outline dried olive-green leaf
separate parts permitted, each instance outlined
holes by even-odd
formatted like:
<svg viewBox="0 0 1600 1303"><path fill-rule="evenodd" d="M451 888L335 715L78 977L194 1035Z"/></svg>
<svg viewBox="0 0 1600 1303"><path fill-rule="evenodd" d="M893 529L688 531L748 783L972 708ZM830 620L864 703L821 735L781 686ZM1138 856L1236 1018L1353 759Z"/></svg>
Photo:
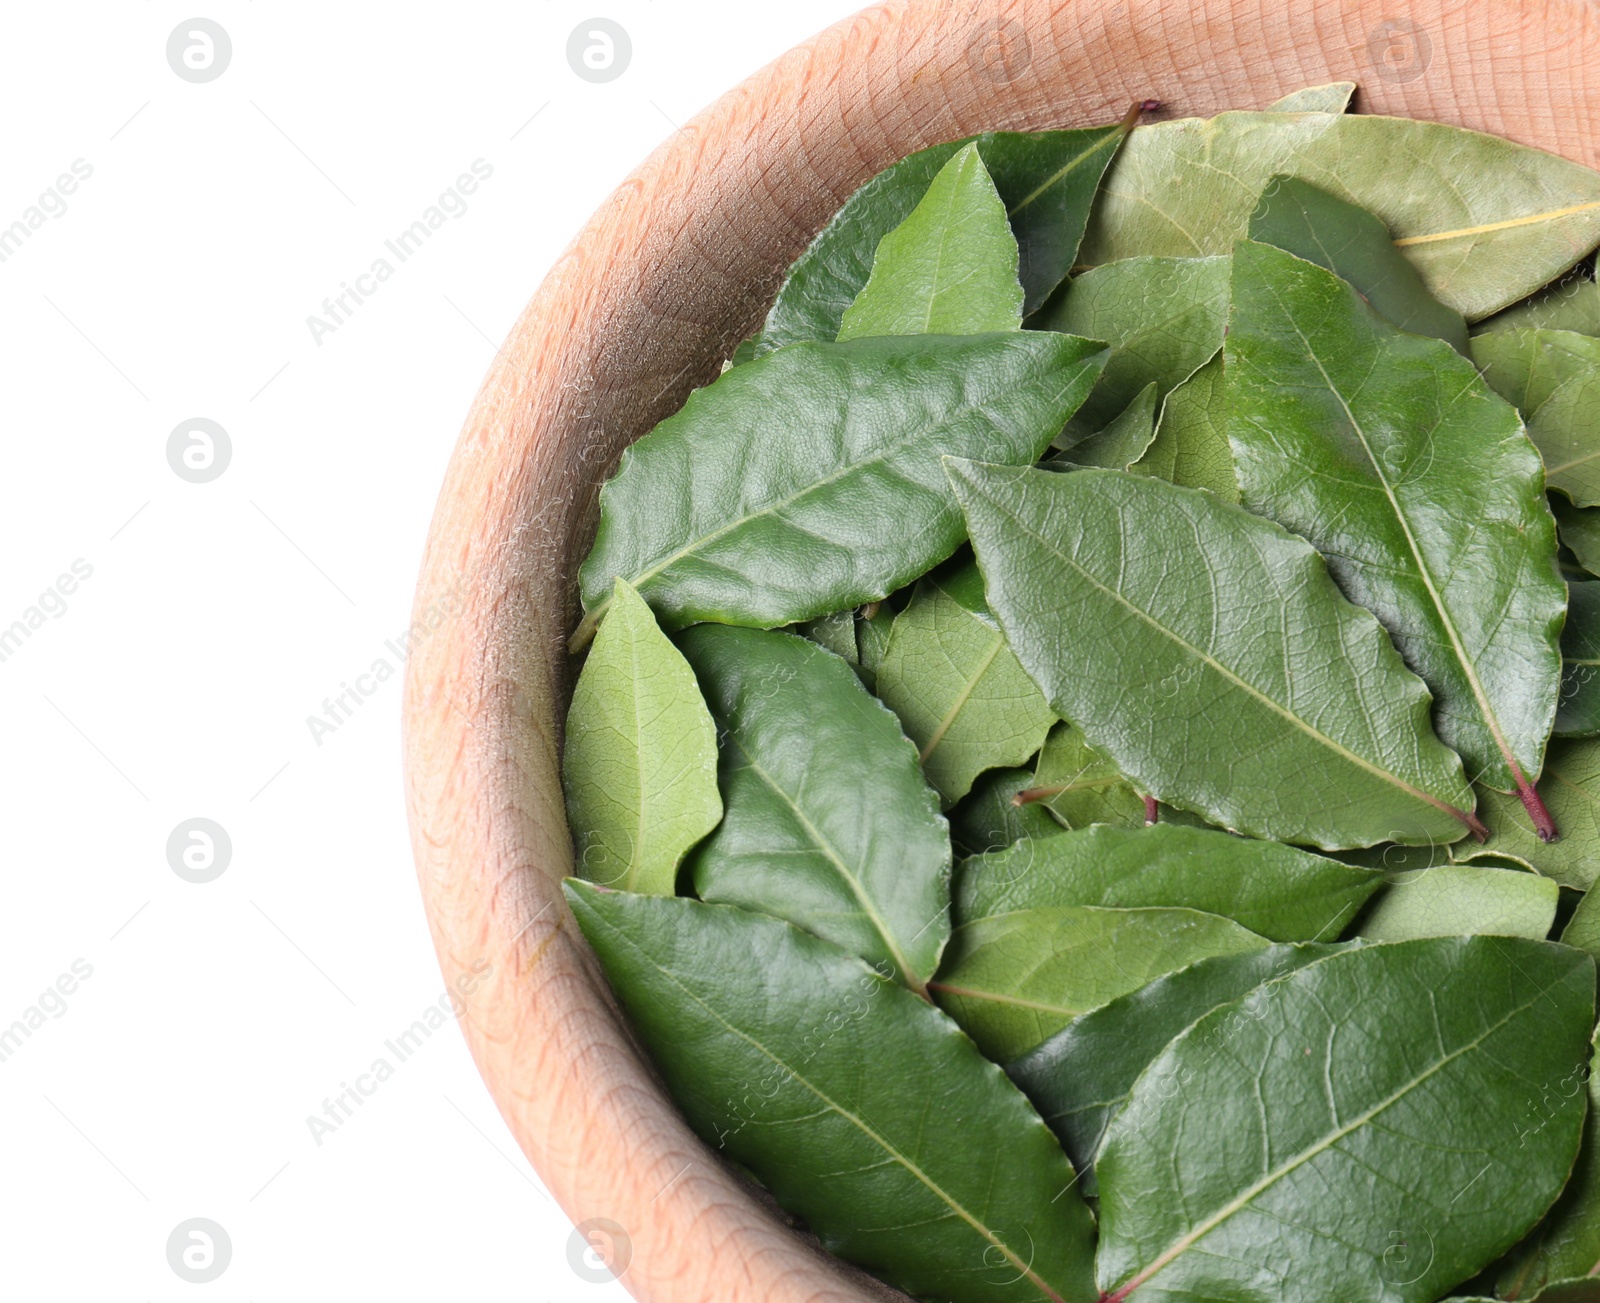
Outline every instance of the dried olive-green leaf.
<svg viewBox="0 0 1600 1303"><path fill-rule="evenodd" d="M1269 182L1249 222L1249 239L1271 245L1322 267L1350 283L1378 314L1400 329L1441 339L1465 354L1469 336L1463 316L1434 298L1411 262L1395 246L1387 228L1372 214L1296 177L1278 176Z"/></svg>
<svg viewBox="0 0 1600 1303"><path fill-rule="evenodd" d="M1502 791L1533 787L1560 691L1559 633L1566 603L1555 565L1555 528L1543 498L1538 457L1513 409L1482 384L1471 362L1437 340L1402 332L1377 316L1350 285L1322 268L1274 247L1247 241L1237 245L1226 357L1230 435L1243 504L1313 542L1346 595L1376 613L1410 667L1428 684L1435 698L1434 723L1440 737L1460 753L1476 780Z"/></svg>
<svg viewBox="0 0 1600 1303"><path fill-rule="evenodd" d="M1069 906L1032 909L985 917L955 929L945 964L928 989L988 1056L1001 1061L1017 1057L1061 1029L1075 1017L1140 987L1155 977L1211 956L1263 949L1270 943L1229 919L1188 909Z"/></svg>
<svg viewBox="0 0 1600 1303"><path fill-rule="evenodd" d="M705 625L683 632L679 642L699 679L722 739L720 778L725 808L724 821L688 862L700 898L778 915L874 962L884 962L918 990L936 968L949 931L950 842L935 794L923 780L914 749L887 708L870 696L847 663L804 639L790 634Z"/></svg>
<svg viewBox="0 0 1600 1303"><path fill-rule="evenodd" d="M1496 1259L1538 1220L1562 1188L1578 1149L1585 1107L1575 1099L1545 1118L1532 1118L1528 1094L1562 1080L1587 1059L1594 1008L1594 960L1569 947L1508 937L1461 937L1355 947L1300 968L1262 988L1243 1019L1236 1004L1219 1007L1179 1035L1144 1072L1107 1131L1096 1165L1102 1212L1097 1274L1108 1300L1169 1303L1271 1298L1286 1303L1347 1303L1354 1298L1426 1303Z"/></svg>
<svg viewBox="0 0 1600 1303"><path fill-rule="evenodd" d="M1351 99L1357 87L1355 82L1343 81L1301 89L1284 96L1267 107L1268 112L1312 112L1343 113L1347 111Z"/></svg>
<svg viewBox="0 0 1600 1303"><path fill-rule="evenodd" d="M1600 581L1568 583L1569 605L1561 642L1563 672L1560 701L1555 720L1555 735L1563 737L1593 737L1600 734Z"/></svg>
<svg viewBox="0 0 1600 1303"><path fill-rule="evenodd" d="M715 729L692 671L636 592L619 578L610 609L579 676L568 715L562 777L581 876L629 891L673 895L678 864L685 852L714 828L723 813L716 778L717 754Z"/></svg>
<svg viewBox="0 0 1600 1303"><path fill-rule="evenodd" d="M624 453L620 468L601 490L598 536L578 575L587 614L573 641L580 646L607 603L615 576L629 579L670 630L703 620L767 628L800 621L887 596L953 553L965 531L939 462L942 454L965 454L1028 465L1037 459L1091 387L1104 355L1098 344L1047 332L1017 332L957 337L904 336L793 345L725 373Z"/></svg>
<svg viewBox="0 0 1600 1303"><path fill-rule="evenodd" d="M1369 941L1399 941L1438 936L1475 935L1518 936L1541 941L1549 935L1555 916L1560 887L1552 880L1525 870L1449 864L1397 876L1379 897L1361 923L1358 934Z"/></svg>
<svg viewBox="0 0 1600 1303"><path fill-rule="evenodd" d="M1074 721L1134 782L1160 799L1245 834L1336 849L1384 842L1451 842L1466 831L1473 799L1457 757L1432 736L1427 688L1406 669L1377 620L1342 597L1313 547L1275 525L1205 493L1119 472L1084 470L1068 475L947 460L985 578L987 598L1012 648L1059 714Z"/></svg>
<svg viewBox="0 0 1600 1303"><path fill-rule="evenodd" d="M1487 316L1543 287L1600 242L1600 174L1576 163L1499 138L1437 123L1371 115L1228 112L1209 120L1187 119L1138 127L1131 133L1110 170L1083 239L1079 262L1091 266L1141 255L1188 257L1227 253L1245 234L1260 192L1273 175L1293 174L1373 213L1392 232L1435 296L1471 320Z"/></svg>
<svg viewBox="0 0 1600 1303"><path fill-rule="evenodd" d="M1581 508L1600 504L1600 339L1565 330L1505 330L1474 337L1471 354L1489 384L1523 413L1529 435L1543 456L1547 482Z"/></svg>
<svg viewBox="0 0 1600 1303"><path fill-rule="evenodd" d="M1110 907L1176 907L1227 916L1257 934L1275 941L1334 940L1383 881L1383 875L1282 844L1237 837L1219 830L1161 823L1136 830L1097 825L1036 842L1030 841L964 861L957 875L955 917L960 925L990 916L1043 907L1088 905Z"/></svg>
<svg viewBox="0 0 1600 1303"><path fill-rule="evenodd" d="M1207 489L1229 502L1239 502L1239 492L1227 430L1227 400L1223 355L1220 351L1164 398L1154 439L1145 454L1127 469L1182 486Z"/></svg>
<svg viewBox="0 0 1600 1303"><path fill-rule="evenodd" d="M566 898L635 1029L688 1121L708 1144L747 1168L832 1251L918 1296L964 1303L1091 1303L1092 1222L1057 1141L1000 1069L987 1062L944 1014L840 950L789 925L748 911L689 900L608 893L569 881ZM930 1126L929 1100L938 1100L939 1117L960 1122Z"/></svg>
<svg viewBox="0 0 1600 1303"><path fill-rule="evenodd" d="M925 195L904 222L884 236L877 249L869 279L841 319L839 341L863 336L919 334L961 335L1021 329L1023 291L1017 276L1017 243L1007 223L1006 211L974 144L958 150L934 177Z"/></svg>
<svg viewBox="0 0 1600 1303"><path fill-rule="evenodd" d="M1038 751L1056 716L1010 650L982 599L982 580L971 562L954 572L925 579L894 622L876 680L877 696L898 715L908 737L916 744L925 775L948 806L966 794L977 775L987 769L1021 764Z"/></svg>
<svg viewBox="0 0 1600 1303"><path fill-rule="evenodd" d="M1513 329L1548 329L1570 331L1588 335L1600 335L1600 285L1594 280L1594 265L1591 261L1526 299L1483 321L1475 328L1474 333Z"/></svg>
<svg viewBox="0 0 1600 1303"><path fill-rule="evenodd" d="M1158 385L1153 380L1133 398L1126 409L1101 430L1079 441L1068 443L1068 450L1042 464L1051 469L1069 470L1085 465L1109 469L1127 469L1144 455L1154 439L1158 392Z"/></svg>

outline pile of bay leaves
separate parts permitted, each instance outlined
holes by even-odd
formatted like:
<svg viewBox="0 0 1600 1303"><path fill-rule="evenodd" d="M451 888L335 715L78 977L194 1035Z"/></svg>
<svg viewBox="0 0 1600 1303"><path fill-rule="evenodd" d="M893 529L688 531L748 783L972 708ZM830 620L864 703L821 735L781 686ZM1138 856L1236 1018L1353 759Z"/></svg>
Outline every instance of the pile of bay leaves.
<svg viewBox="0 0 1600 1303"><path fill-rule="evenodd" d="M1349 113L1344 83L1219 118L972 138L912 154L859 189L792 268L758 337L630 450L601 493L597 540L579 575L585 612L562 770L579 867L566 896L640 1042L691 1125L828 1249L920 1299L1342 1303L1458 1297L1600 1300L1600 1158L1589 1113L1600 909L1583 896L1600 867L1600 425L1600 289L1584 260L1600 242L1600 173L1504 140L1437 124Z"/></svg>

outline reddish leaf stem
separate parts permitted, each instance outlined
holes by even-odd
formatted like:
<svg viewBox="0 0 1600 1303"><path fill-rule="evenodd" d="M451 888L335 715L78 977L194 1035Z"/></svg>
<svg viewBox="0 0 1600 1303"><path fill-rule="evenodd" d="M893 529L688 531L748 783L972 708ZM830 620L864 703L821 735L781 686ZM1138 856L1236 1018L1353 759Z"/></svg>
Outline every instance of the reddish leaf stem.
<svg viewBox="0 0 1600 1303"><path fill-rule="evenodd" d="M1155 825L1159 819L1159 806L1156 798L1147 794L1143 799L1144 803L1145 825L1150 826Z"/></svg>
<svg viewBox="0 0 1600 1303"><path fill-rule="evenodd" d="M1550 843L1559 839L1559 833L1553 818L1533 784L1517 769L1515 773L1517 794L1532 820L1535 831L1542 843Z"/></svg>

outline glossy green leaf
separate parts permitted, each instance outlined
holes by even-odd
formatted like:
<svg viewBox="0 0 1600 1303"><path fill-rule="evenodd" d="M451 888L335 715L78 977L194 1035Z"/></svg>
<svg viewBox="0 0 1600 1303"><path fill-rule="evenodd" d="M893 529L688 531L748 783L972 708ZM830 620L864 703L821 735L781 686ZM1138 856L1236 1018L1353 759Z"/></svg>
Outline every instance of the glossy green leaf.
<svg viewBox="0 0 1600 1303"><path fill-rule="evenodd" d="M1332 945L1283 945L1207 958L1163 976L1080 1017L1006 1068L1056 1134L1080 1175L1080 1187L1087 1196L1098 1191L1093 1166L1106 1126L1129 1098L1140 1074L1179 1033L1215 1008L1249 996L1264 983L1337 951ZM1250 1001L1237 1016L1249 1017Z"/></svg>
<svg viewBox="0 0 1600 1303"><path fill-rule="evenodd" d="M1016 797L1027 808L1047 810L1064 829L1081 829L1097 823L1129 828L1144 827L1147 813L1143 795L1130 783L1115 764L1088 744L1080 728L1064 721L1051 730L1036 761L1033 774Z"/></svg>
<svg viewBox="0 0 1600 1303"><path fill-rule="evenodd" d="M567 899L635 1030L688 1121L710 1146L747 1168L832 1251L916 1296L964 1302L1096 1303L1091 1281L1092 1225L1060 1146L1021 1094L941 1012L824 941L769 917L695 901L608 893L569 881ZM958 1125L930 1125L929 1100Z"/></svg>
<svg viewBox="0 0 1600 1303"><path fill-rule="evenodd" d="M1473 333L1512 329L1548 329L1570 331L1588 335L1600 335L1600 286L1593 277L1593 262L1585 268L1577 269L1526 299L1480 323Z"/></svg>
<svg viewBox="0 0 1600 1303"><path fill-rule="evenodd" d="M1600 734L1600 581L1570 583L1567 620L1561 636L1562 680L1560 699L1555 721L1555 735L1563 737L1593 737Z"/></svg>
<svg viewBox="0 0 1600 1303"><path fill-rule="evenodd" d="M957 928L952 935L949 955L929 990L989 1057L1002 1061L1015 1058L1052 1035L1077 1016L1144 985L1153 978L1211 956L1263 949L1269 942L1226 918L1187 909L1070 906L1033 909L985 917Z"/></svg>
<svg viewBox="0 0 1600 1303"><path fill-rule="evenodd" d="M852 608L815 618L796 627L796 632L834 653L854 666L859 664L859 654L856 631L856 611Z"/></svg>
<svg viewBox="0 0 1600 1303"><path fill-rule="evenodd" d="M1258 935L1277 941L1334 940L1385 878L1377 871L1349 866L1287 845L1237 837L1219 830L1161 823L1136 830L1097 825L1037 842L1026 842L963 862L957 877L955 915L958 923L1035 908L1087 905L1110 907L1180 907L1229 917Z"/></svg>
<svg viewBox="0 0 1600 1303"><path fill-rule="evenodd" d="M949 933L948 907L951 851L945 822L895 717L868 693L844 661L795 635L704 624L682 633L679 641L705 692L723 744L719 778L726 808L723 823L689 860L695 887L702 900L740 905L784 918L874 962L884 962L918 990L935 969Z"/></svg>
<svg viewBox="0 0 1600 1303"><path fill-rule="evenodd" d="M603 609L617 575L631 581L669 629L704 620L761 627L786 625L887 596L954 552L965 532L940 464L942 454L973 455L1022 464L1034 462L1082 400L1103 363L1099 345L1049 332L1019 332L959 337L892 337L794 345L727 372L625 452L616 475L601 488L598 536L578 575L587 614L574 640L579 646Z"/></svg>
<svg viewBox="0 0 1600 1303"><path fill-rule="evenodd" d="M1264 987L1244 1019L1232 1004L1213 1011L1176 1038L1137 1080L1129 1103L1111 1122L1095 1165L1101 1194L1098 1281L1111 1300L1160 1303L1269 1298L1284 1303L1349 1303L1353 1298L1425 1303L1493 1261L1534 1224L1561 1190L1578 1148L1585 1109L1577 1102L1533 1126L1525 1101L1538 1084L1560 1080L1586 1059L1594 1005L1594 962L1571 948L1516 938L1470 936L1357 947L1305 966Z"/></svg>
<svg viewBox="0 0 1600 1303"><path fill-rule="evenodd" d="M1376 613L1408 664L1434 692L1434 726L1479 781L1506 792L1537 778L1560 691L1559 633L1566 603L1554 564L1555 528L1543 498L1538 457L1514 411L1479 380L1472 363L1440 342L1403 332L1376 316L1351 286L1320 267L1268 245L1241 241L1234 254L1233 302L1226 348L1230 436L1243 503L1315 544L1346 596Z"/></svg>
<svg viewBox="0 0 1600 1303"><path fill-rule="evenodd" d="M1557 842L1545 843L1538 839L1526 810L1517 798L1480 787L1478 812L1489 833L1484 845L1459 848L1455 858L1468 861L1491 855L1526 865L1566 886L1588 891L1600 874L1600 739L1553 740L1548 747L1544 772L1537 790L1562 834Z"/></svg>
<svg viewBox="0 0 1600 1303"><path fill-rule="evenodd" d="M948 806L967 793L978 774L990 768L1019 765L1039 750L1056 717L1016 659L982 600L982 582L973 563L952 574L924 579L904 610L896 617L876 680L877 695L899 718L906 734L917 747L924 774Z"/></svg>
<svg viewBox="0 0 1600 1303"><path fill-rule="evenodd" d="M1066 451L1044 463L1051 469L1067 470L1086 466L1124 470L1140 459L1149 448L1155 436L1155 423L1159 386L1153 381L1140 391L1123 411L1101 430L1069 445Z"/></svg>
<svg viewBox="0 0 1600 1303"><path fill-rule="evenodd" d="M1140 787L1161 799L1248 835L1327 847L1454 840L1465 831L1473 799L1458 759L1431 734L1428 690L1404 666L1382 628L1369 613L1345 601L1310 544L1209 494L1149 478L1098 470L1061 473L947 461L985 579L988 601L1017 656L1055 708Z"/></svg>
<svg viewBox="0 0 1600 1303"><path fill-rule="evenodd" d="M1065 830L1040 803L1017 805L1013 799L1018 792L1030 786L1034 777L1031 770L1016 768L991 771L979 777L970 793L948 813L952 841L958 853L970 856L1004 848L1021 839L1061 835Z"/></svg>
<svg viewBox="0 0 1600 1303"><path fill-rule="evenodd" d="M1209 120L1185 119L1135 128L1107 176L1084 237L1078 262L1091 266L1141 255L1188 257L1227 253L1246 232L1259 195L1272 175L1293 174L1373 213L1391 231L1435 296L1473 321L1518 301L1555 278L1600 242L1600 175L1579 164L1499 138L1442 124L1371 115L1228 112Z"/></svg>
<svg viewBox="0 0 1600 1303"><path fill-rule="evenodd" d="M1304 88L1284 96L1267 107L1268 112L1310 112L1343 113L1347 111L1352 97L1357 87L1355 82L1341 81L1318 86Z"/></svg>
<svg viewBox="0 0 1600 1303"><path fill-rule="evenodd" d="M1550 932L1555 916L1560 887L1552 880L1520 869L1492 868L1469 864L1440 866L1398 876L1377 899L1361 924L1358 935L1370 941L1402 941L1428 937L1467 935L1517 936L1542 941Z"/></svg>
<svg viewBox="0 0 1600 1303"><path fill-rule="evenodd" d="M1572 551L1581 567L1593 576L1600 577L1600 508L1580 508L1572 506L1562 494L1548 494L1547 499L1556 519L1561 543Z"/></svg>
<svg viewBox="0 0 1600 1303"><path fill-rule="evenodd" d="M1548 484L1581 508L1600 504L1600 339L1565 330L1504 330L1478 336L1472 340L1472 357L1482 370L1485 380L1523 414L1530 436L1542 455Z"/></svg>
<svg viewBox="0 0 1600 1303"><path fill-rule="evenodd" d="M1032 133L997 132L935 146L907 156L866 182L845 203L792 266L765 323L759 347L764 353L801 340L834 341L844 314L868 280L880 241L910 215L942 167L970 141L974 141L1005 205L1020 251L1019 271L1028 312L1036 308L1065 277L1075 260L1089 210L1106 168L1125 135L1126 126L1117 124L1089 129Z"/></svg>
<svg viewBox="0 0 1600 1303"><path fill-rule="evenodd" d="M716 780L717 754L715 729L692 671L637 593L619 578L610 610L579 675L568 714L562 779L580 875L628 891L673 895L678 864L685 852L714 828L723 813Z"/></svg>
<svg viewBox="0 0 1600 1303"><path fill-rule="evenodd" d="M1156 383L1159 395L1167 394L1204 364L1221 346L1228 319L1229 257L1200 258L1133 258L1097 267L1074 278L1062 294L1031 323L1049 330L1105 341L1112 349L1101 377L1070 425L1082 437L1103 427L1125 409L1149 383Z"/></svg>
<svg viewBox="0 0 1600 1303"><path fill-rule="evenodd" d="M1227 430L1227 399L1223 354L1221 350L1164 398L1153 443L1130 470L1181 486L1207 489L1230 503L1239 501L1239 492Z"/></svg>
<svg viewBox="0 0 1600 1303"><path fill-rule="evenodd" d="M961 335L1021 329L1023 291L1018 278L1017 242L1008 225L1005 208L973 143L958 150L935 176L925 195L904 222L884 236L877 249L869 279L841 319L839 341L863 336L920 334Z"/></svg>
<svg viewBox="0 0 1600 1303"><path fill-rule="evenodd" d="M1249 239L1276 247L1322 267L1350 283L1379 315L1402 330L1439 338L1465 354L1469 336L1463 316L1434 298L1411 262L1397 249L1386 226L1369 212L1297 177L1279 176L1270 180L1248 225Z"/></svg>

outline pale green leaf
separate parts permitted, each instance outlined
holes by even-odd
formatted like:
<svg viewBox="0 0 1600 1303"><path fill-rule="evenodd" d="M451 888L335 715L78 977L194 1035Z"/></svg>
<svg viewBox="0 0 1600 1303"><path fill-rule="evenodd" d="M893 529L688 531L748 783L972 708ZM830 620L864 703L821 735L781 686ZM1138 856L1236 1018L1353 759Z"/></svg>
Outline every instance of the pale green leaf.
<svg viewBox="0 0 1600 1303"><path fill-rule="evenodd" d="M1179 1035L1139 1077L1129 1102L1110 1124L1096 1162L1102 1223L1096 1274L1108 1299L1153 1303L1198 1303L1242 1299L1295 1303L1427 1303L1491 1262L1531 1228L1562 1188L1577 1152L1585 1111L1580 1099L1535 1120L1527 1104L1530 1090L1560 1080L1586 1059L1594 1008L1595 963L1570 947L1507 937L1462 937L1355 947L1305 966L1261 988L1243 1018L1238 1004L1220 1006Z"/></svg>
<svg viewBox="0 0 1600 1303"><path fill-rule="evenodd" d="M1017 276L1017 243L1007 223L1005 208L973 143L957 151L934 178L925 195L908 217L879 243L869 280L841 319L839 341L863 336L920 334L961 335L1021 329L1023 291Z"/></svg>
<svg viewBox="0 0 1600 1303"><path fill-rule="evenodd" d="M692 671L636 592L619 578L610 609L579 676L568 714L562 773L569 821L577 853L577 871L585 878L625 890L670 895L675 891L677 867L685 852L714 828L723 813L716 780L716 731Z"/></svg>
<svg viewBox="0 0 1600 1303"><path fill-rule="evenodd" d="M1154 440L1144 455L1128 469L1181 486L1206 489L1229 502L1238 502L1239 492L1227 430L1227 400L1223 354L1221 349L1189 378L1171 391L1163 402Z"/></svg>
<svg viewBox="0 0 1600 1303"><path fill-rule="evenodd" d="M1343 113L1347 111L1352 97L1358 85L1350 81L1341 81L1318 86L1308 87L1288 94L1266 107L1268 112L1310 112Z"/></svg>
<svg viewBox="0 0 1600 1303"><path fill-rule="evenodd" d="M1553 880L1519 869L1504 869L1467 864L1439 866L1397 876L1379 897L1362 921L1358 934L1369 941L1401 941L1427 937L1466 935L1518 936L1540 941L1549 935L1555 916L1560 889Z"/></svg>
<svg viewBox="0 0 1600 1303"><path fill-rule="evenodd" d="M801 1219L823 1247L917 1296L959 1303L1092 1303L1093 1225L1060 1146L1021 1094L944 1014L835 947L784 923L736 908L598 890L568 881L567 898L631 1024L685 1117L711 1149L752 1171L782 1207Z"/></svg>
<svg viewBox="0 0 1600 1303"><path fill-rule="evenodd" d="M1472 340L1472 355L1489 384L1522 412L1530 436L1542 455L1548 484L1581 508L1600 504L1600 339L1565 330L1504 330L1477 336Z"/></svg>
<svg viewBox="0 0 1600 1303"><path fill-rule="evenodd" d="M798 636L707 624L685 631L678 639L701 684L722 738L720 781L726 810L721 825L689 861L698 896L780 916L874 962L884 963L918 990L936 968L950 929L948 913L951 846L935 793L923 781L914 749L887 708L869 695L847 663Z"/></svg>
<svg viewBox="0 0 1600 1303"><path fill-rule="evenodd" d="M1211 956L1264 949L1269 942L1226 918L1189 909L1070 906L1042 908L984 917L953 931L948 957L929 990L986 1054L999 1061L1016 1057L1054 1034L1077 1016L1144 985L1153 978Z"/></svg>
<svg viewBox="0 0 1600 1303"><path fill-rule="evenodd" d="M1263 186L1277 173L1297 176L1373 213L1392 232L1435 296L1473 321L1486 316L1540 289L1600 243L1600 175L1574 162L1497 137L1442 124L1371 115L1228 112L1210 120L1188 119L1141 126L1133 130L1110 171L1084 237L1079 262L1091 266L1141 255L1188 257L1227 253L1245 233Z"/></svg>
<svg viewBox="0 0 1600 1303"><path fill-rule="evenodd" d="M1400 331L1376 315L1351 286L1324 269L1271 246L1245 241L1237 245L1226 357L1230 436L1243 505L1284 525L1317 546L1346 596L1377 614L1404 658L1434 693L1434 726L1479 781L1505 792L1537 779L1560 690L1559 636L1566 596L1555 566L1555 529L1543 497L1538 457L1513 409L1482 384L1471 362L1440 341Z"/></svg>
<svg viewBox="0 0 1600 1303"><path fill-rule="evenodd" d="M966 794L978 774L990 768L1019 765L1037 752L1056 717L1035 685L1020 666L982 600L982 580L970 561L956 570L925 579L895 619L876 680L877 695L898 716L907 735L917 747L925 775L948 806Z"/></svg>
<svg viewBox="0 0 1600 1303"><path fill-rule="evenodd" d="M985 579L988 601L1017 656L1059 714L1078 723L1088 740L1145 791L1221 825L1253 836L1337 848L1388 842L1453 841L1466 830L1472 798L1458 759L1431 734L1428 690L1404 666L1378 621L1340 595L1318 553L1306 542L1209 494L1148 478L1094 469L1069 474L953 461L947 461Z"/></svg>

